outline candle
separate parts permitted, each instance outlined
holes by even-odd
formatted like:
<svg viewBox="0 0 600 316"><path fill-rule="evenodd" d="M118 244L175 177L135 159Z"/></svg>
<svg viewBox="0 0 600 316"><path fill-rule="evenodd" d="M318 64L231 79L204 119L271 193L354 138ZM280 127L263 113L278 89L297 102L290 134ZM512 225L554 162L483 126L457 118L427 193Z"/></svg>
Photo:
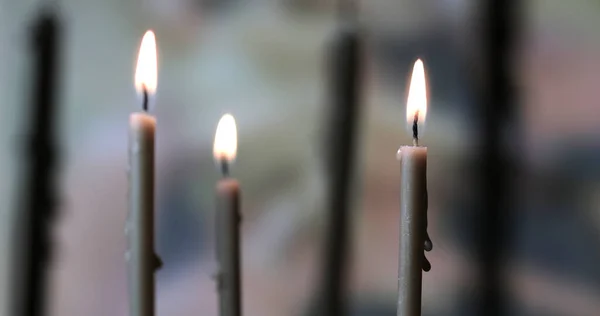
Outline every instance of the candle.
<svg viewBox="0 0 600 316"><path fill-rule="evenodd" d="M126 232L128 239L128 250L126 257L128 262L129 274L130 316L154 316L154 297L155 287L154 272L160 265L160 261L154 252L154 163L156 119L148 113L149 96L155 93L157 85L157 66L155 36L152 31L147 31L143 38L140 48L135 77L136 90L143 97L142 111L131 114L129 125L129 211Z"/></svg>
<svg viewBox="0 0 600 316"><path fill-rule="evenodd" d="M217 182L216 191L217 208L216 213L216 255L218 263L217 282L219 297L219 315L224 316L241 316L241 293L240 225L241 221L240 206L240 187L238 181L229 176L229 165L235 159L237 147L237 133L234 117L226 113L219 122L216 132L213 151L215 160L220 166L223 178Z"/></svg>
<svg viewBox="0 0 600 316"><path fill-rule="evenodd" d="M398 152L398 158L401 162L401 184L400 199L401 203L400 222L400 236L398 282L398 303L397 316L421 316L421 311L422 270L429 271L430 265L424 255L423 250L431 251L432 245L426 233L427 219L427 189L426 180L427 148L418 145L418 132L419 124L425 120L427 108L427 97L424 67L420 59L415 62L413 70L407 102L407 120L412 123L413 137L413 146L402 146Z"/></svg>
<svg viewBox="0 0 600 316"><path fill-rule="evenodd" d="M60 30L59 19L53 8L50 6L43 9L34 22L32 33L31 51L34 63L33 86L31 113L30 140L26 147L26 159L29 163L25 169L25 185L19 205L21 209L15 214L16 218L13 241L15 243L11 293L9 314L19 316L39 316L47 314L46 309L47 268L50 261L52 248L51 223L56 216L57 198L56 170L57 162L56 142L57 86L60 77L58 71Z"/></svg>

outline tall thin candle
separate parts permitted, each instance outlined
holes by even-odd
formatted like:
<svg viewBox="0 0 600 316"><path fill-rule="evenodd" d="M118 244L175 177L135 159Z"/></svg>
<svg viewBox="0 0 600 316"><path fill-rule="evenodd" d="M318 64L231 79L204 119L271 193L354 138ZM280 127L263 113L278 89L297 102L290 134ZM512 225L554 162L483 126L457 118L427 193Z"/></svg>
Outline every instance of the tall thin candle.
<svg viewBox="0 0 600 316"><path fill-rule="evenodd" d="M431 267L423 253L424 250L431 251L432 245L426 232L427 218L427 187L426 180L427 148L419 146L418 132L419 124L425 120L427 108L427 99L424 67L420 59L414 64L407 104L407 120L412 123L413 139L413 146L402 146L398 152L398 158L401 162L401 171L402 175L400 197L401 204L400 221L400 239L398 271L398 287L397 316L421 316L422 270L428 271Z"/></svg>
<svg viewBox="0 0 600 316"><path fill-rule="evenodd" d="M149 30L144 36L141 44L135 76L135 85L138 92L142 97L142 111L131 114L129 126L129 211L126 229L129 244L126 256L129 270L129 286L130 316L153 316L155 312L155 285L154 272L160 265L160 261L155 253L154 246L154 164L156 119L148 113L149 96L155 92L157 85L157 67L155 35Z"/></svg>
<svg viewBox="0 0 600 316"><path fill-rule="evenodd" d="M237 132L234 117L226 114L221 119L218 125L215 137L213 154L215 159L220 166L223 178L217 183L216 192L217 203L216 220L217 259L219 268L217 275L217 283L219 295L219 316L238 316L242 315L241 292L241 278L240 229L241 220L240 207L240 186L237 180L230 177L229 166L235 158L237 149Z"/></svg>

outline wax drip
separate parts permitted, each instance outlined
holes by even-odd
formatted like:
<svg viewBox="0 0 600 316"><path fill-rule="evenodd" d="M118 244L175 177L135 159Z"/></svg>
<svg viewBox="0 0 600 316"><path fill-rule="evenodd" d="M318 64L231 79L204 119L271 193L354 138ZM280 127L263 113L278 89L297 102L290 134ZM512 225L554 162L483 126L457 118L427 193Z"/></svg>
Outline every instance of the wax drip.
<svg viewBox="0 0 600 316"><path fill-rule="evenodd" d="M425 223L424 234L425 232L424 239L424 251L428 252L432 250L433 248L433 244L427 231L428 221L428 194L426 189L424 194L425 204ZM422 267L423 271L427 272L431 270L431 264L427 258L426 257L424 252L423 257L423 262Z"/></svg>

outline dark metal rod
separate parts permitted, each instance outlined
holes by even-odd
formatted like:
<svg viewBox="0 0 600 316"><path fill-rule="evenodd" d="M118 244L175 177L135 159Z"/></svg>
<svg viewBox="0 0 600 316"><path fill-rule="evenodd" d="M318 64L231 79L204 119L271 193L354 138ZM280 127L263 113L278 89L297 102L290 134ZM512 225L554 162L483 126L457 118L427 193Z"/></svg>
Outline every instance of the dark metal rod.
<svg viewBox="0 0 600 316"><path fill-rule="evenodd" d="M46 314L47 271L52 249L50 224L56 215L57 199L57 184L56 177L57 165L56 136L57 97L59 49L59 26L57 14L49 8L45 8L35 22L32 33L32 47L34 67L31 115L28 147L26 149L26 160L29 164L25 167L24 188L18 193L22 194L16 217L14 245L15 256L13 279L13 297L11 301L11 315L24 316L40 316Z"/></svg>
<svg viewBox="0 0 600 316"><path fill-rule="evenodd" d="M483 55L486 78L483 89L481 125L482 170L481 168L482 201L479 245L477 251L481 272L482 288L479 315L494 316L507 315L506 304L507 298L502 266L506 259L511 232L510 224L514 207L512 200L510 171L512 158L510 148L503 136L510 123L514 119L515 107L512 72L514 64L512 56L515 52L516 18L518 9L516 0L488 0L484 13Z"/></svg>
<svg viewBox="0 0 600 316"><path fill-rule="evenodd" d="M337 316L345 314L345 290L349 255L349 237L350 213L349 198L352 190L353 170L355 158L355 144L359 107L360 54L361 44L359 30L353 24L352 27L340 29L333 41L330 59L331 99L332 111L330 119L330 145L331 150L328 160L328 166L331 171L331 176L329 185L328 222L326 233L322 287L320 299L320 311L322 315Z"/></svg>

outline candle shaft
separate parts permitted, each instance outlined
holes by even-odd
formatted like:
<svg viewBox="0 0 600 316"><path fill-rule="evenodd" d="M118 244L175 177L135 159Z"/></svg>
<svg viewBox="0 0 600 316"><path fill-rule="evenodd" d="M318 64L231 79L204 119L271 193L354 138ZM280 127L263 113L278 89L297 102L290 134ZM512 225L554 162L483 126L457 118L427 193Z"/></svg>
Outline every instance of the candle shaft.
<svg viewBox="0 0 600 316"><path fill-rule="evenodd" d="M155 129L156 122L154 117L145 113L133 113L130 118L129 145L129 212L126 227L126 232L128 239L128 251L126 255L129 271L130 316L154 316L154 300L155 284L154 273L158 266L159 262L154 250L154 163Z"/></svg>
<svg viewBox="0 0 600 316"><path fill-rule="evenodd" d="M421 316L422 271L424 256L424 244L426 229L427 195L426 173L427 151L426 147L404 146L400 150L401 172L401 183L400 200L401 204L400 225L400 237L398 283L398 302L397 316Z"/></svg>
<svg viewBox="0 0 600 316"><path fill-rule="evenodd" d="M216 240L217 242L217 257L218 265L217 282L219 297L219 314L222 316L240 316L242 311L241 300L241 284L240 225L241 221L240 206L240 191L239 184L235 179L226 178L219 181L216 188L217 194L217 208L216 212L217 232Z"/></svg>

